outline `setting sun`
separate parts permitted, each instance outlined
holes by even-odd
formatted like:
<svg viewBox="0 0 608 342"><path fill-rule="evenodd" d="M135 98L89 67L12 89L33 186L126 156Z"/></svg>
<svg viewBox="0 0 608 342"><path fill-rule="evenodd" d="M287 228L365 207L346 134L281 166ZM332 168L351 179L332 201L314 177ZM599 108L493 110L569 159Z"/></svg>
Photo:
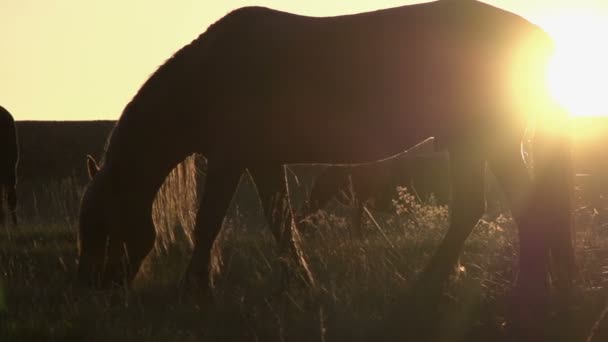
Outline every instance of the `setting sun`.
<svg viewBox="0 0 608 342"><path fill-rule="evenodd" d="M572 116L603 116L608 115L608 101L606 101L606 80L608 80L608 47L605 43L605 38L608 33L608 17L590 11L566 11L548 16L540 24L555 39L556 51L549 65L548 83L551 93L555 100L569 110Z"/></svg>

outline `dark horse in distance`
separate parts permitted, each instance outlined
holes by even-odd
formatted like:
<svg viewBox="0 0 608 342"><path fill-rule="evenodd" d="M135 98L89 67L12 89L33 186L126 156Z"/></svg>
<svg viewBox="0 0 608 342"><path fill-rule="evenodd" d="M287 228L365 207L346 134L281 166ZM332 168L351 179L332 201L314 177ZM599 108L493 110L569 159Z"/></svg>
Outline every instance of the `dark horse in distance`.
<svg viewBox="0 0 608 342"><path fill-rule="evenodd" d="M357 235L362 235L361 226L365 208L372 208L377 211L390 212L393 207L393 200L397 195L397 186L404 186L422 202L426 203L432 195L436 204L444 205L449 203L450 195L449 162L444 153L412 154L408 151L402 155L376 162L355 165L337 166L328 166L315 180L310 193L309 199L300 216L305 217L322 209L333 199L346 206L352 206L354 210L352 217L352 231Z"/></svg>
<svg viewBox="0 0 608 342"><path fill-rule="evenodd" d="M361 224L365 208L372 208L377 211L386 212L394 212L393 200L397 198L397 187L406 187L408 192L412 194L422 203L434 205L448 205L451 197L451 189L448 157L446 153L435 151L435 139L428 139L412 149L399 155L384 160L368 163L353 165L333 165L326 167L314 181L308 200L299 213L300 221L309 222L306 217L325 208L332 199L345 206L350 206L354 209L352 227L353 233L361 235ZM485 172L485 180L486 212L483 219L496 217L500 211L498 203L502 200L492 175Z"/></svg>
<svg viewBox="0 0 608 342"><path fill-rule="evenodd" d="M458 258L464 242L484 211L484 166L487 161L507 195L519 231L521 263L515 291L529 297L545 291L550 254L559 259L556 263L568 268L572 259L570 233L570 163L568 142L554 126L567 116L552 104L544 83L546 64L554 45L545 32L521 17L481 2L445 0L352 15L323 18L301 16L259 7L242 8L231 12L173 55L143 85L125 109L110 137L104 163L88 186L82 200L79 227L79 278L86 283L105 286L130 282L153 247L156 235L151 215L153 199L168 173L189 154L200 153L208 159L207 181L195 223L193 255L186 271L186 283L204 287L208 285L210 252L242 172L248 170L255 182L270 226L281 247L303 265L285 180L285 164L356 164L391 157L432 136L449 155L452 190L450 229L418 282L429 284L445 283ZM532 178L521 156L521 141L529 121L535 117L537 122L534 144L535 174Z"/></svg>
<svg viewBox="0 0 608 342"><path fill-rule="evenodd" d="M0 106L0 225L5 225L4 201L6 197L9 213L14 224L17 225L17 219L16 208L17 204L16 183L16 170L19 156L17 136L14 118L6 109Z"/></svg>

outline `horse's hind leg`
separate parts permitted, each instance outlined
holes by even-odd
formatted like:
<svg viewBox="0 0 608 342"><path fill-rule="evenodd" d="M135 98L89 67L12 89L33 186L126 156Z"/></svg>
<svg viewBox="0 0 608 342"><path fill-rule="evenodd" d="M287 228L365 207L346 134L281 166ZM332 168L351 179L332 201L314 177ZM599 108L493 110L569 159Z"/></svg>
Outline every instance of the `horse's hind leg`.
<svg viewBox="0 0 608 342"><path fill-rule="evenodd" d="M574 172L569 138L541 131L536 133L534 138L535 184L535 194L538 203L543 205L539 209L543 225L549 230L547 234L552 264L552 279L554 284L563 295L570 296L575 289L574 284L577 277L577 269L574 250L572 224L572 192L574 188L573 182Z"/></svg>
<svg viewBox="0 0 608 342"><path fill-rule="evenodd" d="M512 293L507 320L509 327L508 331L513 340L544 340L541 323L547 312L547 281L549 250L549 236L551 227L547 224L543 208L545 204L535 196L535 186L520 153L519 141L514 141L489 159L489 164L507 199L514 219L518 227L520 251L519 260L519 273Z"/></svg>
<svg viewBox="0 0 608 342"><path fill-rule="evenodd" d="M454 269L458 261L464 243L483 214L485 210L484 183L484 167L485 161L481 156L466 149L451 149L450 154L450 169L452 188L452 195L450 213L450 226L444 238L432 259L421 275L418 283L417 288L427 294L429 298L437 299L450 274Z"/></svg>
<svg viewBox="0 0 608 342"><path fill-rule="evenodd" d="M520 154L518 144L513 144L512 148L495 154L489 161L490 166L508 200L511 211L518 228L520 249L519 264L519 273L517 281L517 287L523 287L522 292L531 293L545 290L548 263L548 240L546 226L541 222L536 209L541 205L533 196L533 183L526 166Z"/></svg>
<svg viewBox="0 0 608 342"><path fill-rule="evenodd" d="M210 161L209 163L204 192L200 201L194 231L194 248L192 258L186 272L186 281L188 286L199 287L205 289L209 287L209 278L211 255L213 244L222 226L223 221L244 168L228 163Z"/></svg>
<svg viewBox="0 0 608 342"><path fill-rule="evenodd" d="M310 286L314 285L314 279L309 269L300 247L300 238L295 226L293 211L289 200L285 170L283 165L268 165L266 166L254 166L250 170L256 184L268 223L278 244L284 269L283 274L288 273L295 266L303 272L297 272Z"/></svg>

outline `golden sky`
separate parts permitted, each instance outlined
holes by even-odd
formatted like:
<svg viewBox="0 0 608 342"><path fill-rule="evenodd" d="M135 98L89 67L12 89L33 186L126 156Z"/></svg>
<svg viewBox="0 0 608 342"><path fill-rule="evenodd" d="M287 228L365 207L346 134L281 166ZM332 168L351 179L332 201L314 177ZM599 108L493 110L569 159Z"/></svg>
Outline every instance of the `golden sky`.
<svg viewBox="0 0 608 342"><path fill-rule="evenodd" d="M212 23L234 8L251 5L260 5L306 15L323 16L353 13L420 2L408 0L358 0L346 1L310 0L220 0L214 1L202 0L0 0L0 104L13 113L17 120L72 120L117 119L126 104L149 75L178 49L199 35ZM608 0L495 0L487 2L519 14L544 27L558 40L568 39L577 44L581 43L572 26L583 26L595 21L608 23ZM561 99L570 96L577 89L557 86L555 92ZM569 77L580 77L577 72L571 72L578 75L557 76L556 84L568 83ZM558 67L568 64L569 55L555 62ZM580 95L570 102L582 101ZM605 63L598 57L596 63Z"/></svg>

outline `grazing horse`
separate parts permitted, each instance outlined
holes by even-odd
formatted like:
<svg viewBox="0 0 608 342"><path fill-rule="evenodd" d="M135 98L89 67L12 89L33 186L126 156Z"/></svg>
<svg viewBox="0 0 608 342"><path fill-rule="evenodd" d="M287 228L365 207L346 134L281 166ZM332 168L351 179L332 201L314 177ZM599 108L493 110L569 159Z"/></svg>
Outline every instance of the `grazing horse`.
<svg viewBox="0 0 608 342"><path fill-rule="evenodd" d="M6 196L8 204L8 209L13 222L16 226L17 222L16 207L17 203L16 184L16 171L18 160L18 145L16 129L14 120L11 114L4 108L0 105L0 225L5 225L4 208L4 200Z"/></svg>
<svg viewBox="0 0 608 342"><path fill-rule="evenodd" d="M187 283L207 287L211 250L242 172L247 169L255 182L271 229L285 252L301 259L286 180L285 164L354 164L383 159L398 154L432 135L449 155L452 190L451 221L447 234L419 281L434 285L445 282L458 259L464 242L484 211L484 166L487 161L505 192L519 230L521 263L516 287L523 296L533 296L545 291L550 251L565 266L571 258L569 144L557 126L567 116L552 104L544 83L546 65L554 44L544 31L519 16L481 2L466 0L442 0L433 2L350 15L323 18L301 16L259 7L242 8L231 12L173 55L147 80L125 108L110 137L104 163L99 169L92 167L93 178L82 199L79 226L79 278L90 285L129 284L155 243L155 230L151 215L153 199L168 173L189 154L202 153L208 160L208 174L194 229L194 251L185 276ZM521 156L521 140L531 119L536 118L533 178Z"/></svg>
<svg viewBox="0 0 608 342"><path fill-rule="evenodd" d="M432 194L438 204L448 204L450 199L449 162L444 153L434 153L418 155L411 155L407 152L403 155L378 162L368 163L352 166L328 166L316 179L310 193L309 201L300 215L304 217L325 207L330 200L334 198L343 205L354 207L352 228L354 233L361 235L361 222L364 212L364 207L372 207L376 210L388 212L392 209L392 201L397 195L396 187L405 186L422 201L428 200Z"/></svg>

